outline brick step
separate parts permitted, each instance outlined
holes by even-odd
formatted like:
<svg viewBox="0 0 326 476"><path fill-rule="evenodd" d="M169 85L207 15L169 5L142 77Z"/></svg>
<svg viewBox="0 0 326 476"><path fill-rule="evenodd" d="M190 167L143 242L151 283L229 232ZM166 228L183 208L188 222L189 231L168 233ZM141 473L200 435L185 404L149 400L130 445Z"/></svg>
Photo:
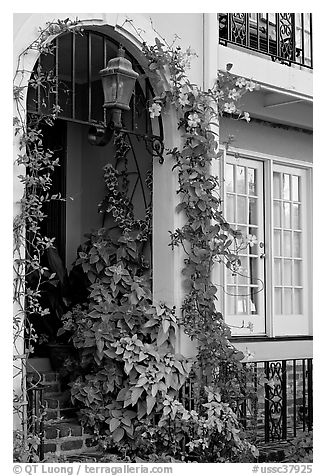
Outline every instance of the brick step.
<svg viewBox="0 0 326 476"><path fill-rule="evenodd" d="M44 400L46 405L46 408L53 409L59 409L72 408L73 406L71 400L69 391L67 391L62 393L60 392L54 392L48 393L44 396Z"/></svg>
<svg viewBox="0 0 326 476"><path fill-rule="evenodd" d="M45 409L44 420L44 448L45 460L52 457L52 452L54 457L61 455L73 457L77 455L90 453L96 451L98 446L92 435L86 432L83 427L77 420L77 411L71 401L69 390L62 391L62 385L59 373L51 371L45 371L41 372L28 372L28 380L43 387L43 397Z"/></svg>
<svg viewBox="0 0 326 476"><path fill-rule="evenodd" d="M93 439L92 435L86 432L81 424L79 424L75 419L67 420L61 420L61 421L45 423L44 428L44 447L45 459L53 453L57 455L73 456L93 452L97 450L97 444Z"/></svg>
<svg viewBox="0 0 326 476"><path fill-rule="evenodd" d="M45 421L52 420L56 420L76 418L77 412L78 411L74 408L65 408L63 409L60 408L56 409L46 409L45 411L45 415L44 417Z"/></svg>
<svg viewBox="0 0 326 476"><path fill-rule="evenodd" d="M285 457L285 453L288 446L288 441L280 442L271 443L270 444L266 443L258 445L259 453L259 462L282 462Z"/></svg>
<svg viewBox="0 0 326 476"><path fill-rule="evenodd" d="M34 383L43 387L43 399L45 407L45 420L59 420L63 418L76 418L76 410L71 401L69 390L62 391L62 387L59 373L51 371L46 371L48 372L36 373L29 372L28 379Z"/></svg>
<svg viewBox="0 0 326 476"><path fill-rule="evenodd" d="M61 386L60 377L58 373L50 371L39 373L33 372L29 372L27 376L27 380L36 384L41 384L44 388L44 395L61 392Z"/></svg>

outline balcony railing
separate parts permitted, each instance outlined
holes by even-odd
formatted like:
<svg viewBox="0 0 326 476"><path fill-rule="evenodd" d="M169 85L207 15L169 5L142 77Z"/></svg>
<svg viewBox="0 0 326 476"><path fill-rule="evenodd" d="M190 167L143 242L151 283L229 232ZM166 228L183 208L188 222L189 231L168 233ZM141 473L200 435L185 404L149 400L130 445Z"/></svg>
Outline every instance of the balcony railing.
<svg viewBox="0 0 326 476"><path fill-rule="evenodd" d="M309 13L218 13L219 27L219 43L225 45L232 44L270 57L273 61L277 61L289 66L296 65L307 68L312 69L313 65L312 48L312 15Z"/></svg>
<svg viewBox="0 0 326 476"><path fill-rule="evenodd" d="M313 414L312 359L293 359L287 360L256 362L243 364L251 367L254 378L254 393L256 397L253 401L248 399L240 402L237 409L238 416L247 432L254 435L256 444L274 443L290 440L304 432L312 430ZM181 400L187 409L199 409L198 390L195 379L189 379L181 392Z"/></svg>

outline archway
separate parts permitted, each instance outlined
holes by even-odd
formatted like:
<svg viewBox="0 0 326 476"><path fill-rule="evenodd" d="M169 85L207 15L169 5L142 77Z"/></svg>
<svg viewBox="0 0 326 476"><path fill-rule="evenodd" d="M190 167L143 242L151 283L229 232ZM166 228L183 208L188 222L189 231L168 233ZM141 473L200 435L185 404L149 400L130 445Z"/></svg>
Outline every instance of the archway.
<svg viewBox="0 0 326 476"><path fill-rule="evenodd" d="M110 201L110 192L103 180L103 170L108 164L119 170L121 187L128 187L127 196L135 218L141 221L151 214L152 204L152 153L146 142L139 140L138 134L152 134L152 123L147 109L154 93L145 72L135 58L127 51L126 55L139 75L130 104L130 110L124 116L124 128L131 132L123 135L123 145L112 142L104 147L96 147L88 142L88 133L90 126L107 123L106 113L102 106L103 96L99 71L105 67L109 60L117 55L119 42L111 38L99 27L95 29L86 28L82 34L67 33L55 38L52 53L40 57L35 65L31 79L27 101L28 118L31 123L35 116L44 115L45 120L42 129L44 146L54 151L60 167L55 167L52 193L59 194L66 199L51 202L46 209L47 218L42 222L43 233L50 238L55 238L55 248L49 248L44 264L49 268L49 276L56 274L43 288L44 307L51 309L49 316L41 320L35 319L33 325L41 339L35 350L36 355L42 356L47 354L46 343L57 340L57 331L61 324L60 317L69 304L77 302L84 297L84 289L77 297L76 288L83 285L72 267L79 246L83 243L85 235L102 226L110 226L110 221L115 211ZM53 106L60 109L59 115L52 127L48 127L46 119ZM152 244L151 237L144 245L150 273L152 265ZM158 120L158 127L162 134L162 123ZM121 156L121 146L124 151ZM71 274L75 282L70 279Z"/></svg>

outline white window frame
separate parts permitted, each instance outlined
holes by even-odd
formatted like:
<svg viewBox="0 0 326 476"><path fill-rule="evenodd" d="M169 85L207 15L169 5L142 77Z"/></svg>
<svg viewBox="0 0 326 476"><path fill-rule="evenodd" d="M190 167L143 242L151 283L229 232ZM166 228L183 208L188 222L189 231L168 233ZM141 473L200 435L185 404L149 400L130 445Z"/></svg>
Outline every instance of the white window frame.
<svg viewBox="0 0 326 476"><path fill-rule="evenodd" d="M223 153L218 164L213 166L213 172L220 176L221 190L221 195L225 204L226 193L224 185L224 169L227 155L233 155L240 158L254 160L263 162L264 170L265 212L265 251L266 255L265 262L265 309L266 337L301 336L312 336L312 233L308 232L312 229L312 193L306 193L312 190L312 163L298 160L230 147L227 151L222 147ZM288 168L289 174L299 171L305 175L306 186L302 196L302 221L304 225L302 246L304 267L303 272L305 279L303 283L303 314L298 320L298 315L274 316L273 258L273 175L274 165ZM226 296L223 291L226 284L224 271L222 266L216 266L212 274L213 281L222 284L219 288L218 297L219 301L218 306L228 323L226 312ZM240 333L231 330L234 336L241 334L242 337L258 337L254 330L249 334L247 329Z"/></svg>
<svg viewBox="0 0 326 476"><path fill-rule="evenodd" d="M254 283L258 285L256 290L258 293L256 296L258 307L258 314L238 314L228 315L228 323L232 326L232 330L234 335L250 334L250 330L248 327L249 321L255 327L257 335L265 335L265 304L264 296L265 292L264 285L264 270L265 266L264 259L260 259L260 255L264 255L264 249L257 244L257 269L259 282ZM257 184L257 231L252 232L264 247L265 238L264 233L264 186L263 180L264 174L264 167L262 162L242 157L238 163L238 159L228 153L228 164L237 165L256 169L258 177L262 178ZM227 287L235 287L230 283L227 284L226 276L228 272L224 266L224 273L223 277L224 283L224 292L227 293ZM226 194L225 190L223 194L224 203L226 203ZM239 330L239 324L244 325ZM238 225L244 227L244 223ZM238 192L235 193L238 197ZM249 223L247 228L250 228ZM257 233L259 231L262 233Z"/></svg>

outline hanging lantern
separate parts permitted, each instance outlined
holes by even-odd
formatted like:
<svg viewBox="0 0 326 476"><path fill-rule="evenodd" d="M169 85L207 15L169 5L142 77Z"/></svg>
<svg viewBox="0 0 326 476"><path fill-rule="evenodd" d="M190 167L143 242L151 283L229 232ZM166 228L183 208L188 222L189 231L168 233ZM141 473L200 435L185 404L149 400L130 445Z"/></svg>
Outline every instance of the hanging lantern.
<svg viewBox="0 0 326 476"><path fill-rule="evenodd" d="M110 109L129 110L129 104L134 88L136 79L139 75L132 68L131 62L125 58L125 51L121 46L118 52L118 56L110 60L106 68L100 71L100 72L104 94L104 107Z"/></svg>
<svg viewBox="0 0 326 476"><path fill-rule="evenodd" d="M118 56L110 60L106 68L102 69L99 73L101 77L104 96L104 102L103 107L110 111L109 120L106 124L99 123L90 125L88 136L88 140L93 145L102 146L106 146L112 138L114 133L131 134L135 135L139 139L144 140L147 150L150 146L153 157L158 157L161 164L163 163L164 159L163 155L164 151L163 137L156 135L142 134L138 132L124 129L121 121L122 111L126 111L130 110L129 104L134 90L136 80L139 74L133 70L131 62L125 58L125 52L121 45L118 51Z"/></svg>

